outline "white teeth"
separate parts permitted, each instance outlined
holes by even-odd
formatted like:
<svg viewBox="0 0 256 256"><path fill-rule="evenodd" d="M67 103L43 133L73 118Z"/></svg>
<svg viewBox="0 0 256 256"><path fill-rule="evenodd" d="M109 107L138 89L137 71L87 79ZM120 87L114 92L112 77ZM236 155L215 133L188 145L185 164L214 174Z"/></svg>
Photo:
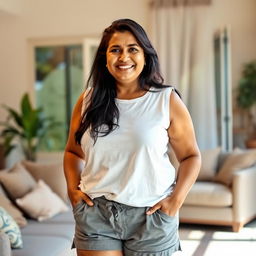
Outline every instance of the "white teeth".
<svg viewBox="0 0 256 256"><path fill-rule="evenodd" d="M123 69L128 69L134 67L131 65L121 65L123 66L118 66L118 68Z"/></svg>

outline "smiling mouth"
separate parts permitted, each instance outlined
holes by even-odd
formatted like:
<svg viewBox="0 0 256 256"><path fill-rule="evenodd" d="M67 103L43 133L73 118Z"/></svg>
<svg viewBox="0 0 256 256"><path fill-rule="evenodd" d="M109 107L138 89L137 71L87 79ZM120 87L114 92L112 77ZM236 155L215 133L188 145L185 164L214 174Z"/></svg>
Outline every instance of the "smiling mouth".
<svg viewBox="0 0 256 256"><path fill-rule="evenodd" d="M116 67L121 70L127 70L131 69L136 65L117 65Z"/></svg>

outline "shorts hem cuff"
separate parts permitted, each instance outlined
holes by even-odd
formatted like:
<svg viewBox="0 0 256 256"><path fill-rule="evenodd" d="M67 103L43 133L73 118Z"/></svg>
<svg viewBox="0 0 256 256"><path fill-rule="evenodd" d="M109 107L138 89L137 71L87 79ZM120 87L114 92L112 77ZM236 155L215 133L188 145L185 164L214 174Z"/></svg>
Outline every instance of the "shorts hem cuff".
<svg viewBox="0 0 256 256"><path fill-rule="evenodd" d="M174 252L178 251L182 251L181 249L180 242L178 242L178 243L171 247L167 249L159 251L137 251L129 249L126 247L124 247L125 255L128 256L169 256L173 254Z"/></svg>
<svg viewBox="0 0 256 256"><path fill-rule="evenodd" d="M122 251L122 246L121 242L117 241L116 242L112 240L92 240L92 239L89 241L80 241L82 242L76 241L74 240L72 247L80 250L105 250Z"/></svg>

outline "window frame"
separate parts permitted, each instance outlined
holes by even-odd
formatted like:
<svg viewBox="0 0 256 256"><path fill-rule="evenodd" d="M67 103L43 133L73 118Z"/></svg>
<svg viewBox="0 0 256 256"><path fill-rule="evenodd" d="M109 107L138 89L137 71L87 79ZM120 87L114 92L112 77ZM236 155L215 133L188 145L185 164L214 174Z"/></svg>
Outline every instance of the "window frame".
<svg viewBox="0 0 256 256"><path fill-rule="evenodd" d="M28 55L27 63L28 85L27 89L31 99L32 104L36 106L36 100L35 81L36 77L35 72L35 48L40 47L44 47L65 46L74 45L78 44L82 46L83 62L83 80L85 81L87 80L93 56L90 50L92 46L98 46L99 42L99 36L95 35L90 36L86 36L80 35L82 36L71 36L63 37L65 36L55 37L29 38L28 37L27 44L27 49ZM58 151L50 152L42 152L38 151L38 157L40 161L40 155L44 155L44 160L49 153L49 158L52 153L56 154Z"/></svg>

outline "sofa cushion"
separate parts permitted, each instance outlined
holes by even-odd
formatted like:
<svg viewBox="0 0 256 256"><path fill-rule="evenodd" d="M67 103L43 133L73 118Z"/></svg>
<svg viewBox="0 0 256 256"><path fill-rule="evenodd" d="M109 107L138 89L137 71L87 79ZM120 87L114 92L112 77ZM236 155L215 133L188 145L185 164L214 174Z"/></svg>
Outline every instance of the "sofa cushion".
<svg viewBox="0 0 256 256"><path fill-rule="evenodd" d="M202 206L227 207L232 205L232 192L227 186L217 183L209 182L197 181L193 186L184 202L185 205Z"/></svg>
<svg viewBox="0 0 256 256"><path fill-rule="evenodd" d="M209 181L213 179L215 177L217 169L219 154L220 156L221 149L219 146L218 148L205 150L201 152L202 163L201 166L198 178L197 179L197 180L204 181Z"/></svg>
<svg viewBox="0 0 256 256"><path fill-rule="evenodd" d="M14 199L22 197L34 188L36 184L36 182L29 172L19 163L17 163L12 168L0 172L0 181L11 198Z"/></svg>
<svg viewBox="0 0 256 256"><path fill-rule="evenodd" d="M0 231L2 231L6 233L8 235L11 245L12 248L22 248L23 244L20 230L17 224L10 215L6 212L4 208L0 207Z"/></svg>
<svg viewBox="0 0 256 256"><path fill-rule="evenodd" d="M40 222L33 220L29 220L29 224L24 228L21 230L22 236L27 235L42 235L46 236L48 235L62 237L69 239L71 242L73 238L75 230L75 225L70 223L63 224L57 223L50 223Z"/></svg>
<svg viewBox="0 0 256 256"><path fill-rule="evenodd" d="M44 221L44 223L48 223L65 224L70 224L74 225L75 223L73 213L71 209L68 210L70 211L64 212Z"/></svg>
<svg viewBox="0 0 256 256"><path fill-rule="evenodd" d="M0 206L4 208L11 216L20 227L24 227L27 223L26 219L24 218L22 213L9 199L2 189L1 184L0 187Z"/></svg>
<svg viewBox="0 0 256 256"><path fill-rule="evenodd" d="M68 197L67 196L67 187L64 174L63 168L63 164L61 163L51 163L47 164L37 163L29 161L23 161L22 163L24 166L37 181L40 179L44 181L48 184L52 191L59 195L64 201L67 201Z"/></svg>
<svg viewBox="0 0 256 256"><path fill-rule="evenodd" d="M61 253L65 251L65 250L70 251L71 243L72 242L68 239L63 237L59 237L52 235L23 235L23 238L24 246L22 250L12 250L12 256L50 256L65 255L69 255L68 253L64 254Z"/></svg>
<svg viewBox="0 0 256 256"><path fill-rule="evenodd" d="M5 232L1 231L0 232L0 255L3 256L11 256L11 250L9 238L7 234Z"/></svg>
<svg viewBox="0 0 256 256"><path fill-rule="evenodd" d="M68 211L68 208L60 197L50 189L50 188L44 181L40 180L39 180L37 185L30 193L26 194L23 198L17 199L16 200L17 204L33 218L34 218L40 221L50 218L58 213Z"/></svg>
<svg viewBox="0 0 256 256"><path fill-rule="evenodd" d="M220 182L226 185L231 185L234 172L251 167L252 165L256 164L256 150L252 150L240 151L236 150L236 151L229 155L224 162L216 176L214 180L218 182Z"/></svg>

